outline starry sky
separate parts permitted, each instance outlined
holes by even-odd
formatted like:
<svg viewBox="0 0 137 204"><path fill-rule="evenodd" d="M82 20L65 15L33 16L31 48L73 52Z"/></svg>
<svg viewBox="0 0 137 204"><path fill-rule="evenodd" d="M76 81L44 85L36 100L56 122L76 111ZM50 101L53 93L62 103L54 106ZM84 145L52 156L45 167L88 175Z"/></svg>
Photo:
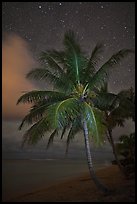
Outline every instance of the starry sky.
<svg viewBox="0 0 137 204"><path fill-rule="evenodd" d="M88 56L97 43L98 42L103 42L105 48L104 53L102 56L102 64L115 53L124 48L135 49L135 2L2 2L2 60L3 58L2 67L2 95L3 99L2 103L3 109L3 149L9 148L9 150L15 150L17 146L16 144L23 133L17 133L17 127L26 110L24 107L15 107L16 101L24 90L30 91L34 88L42 87L42 84L26 81L25 74L30 70L38 65L37 59L41 51L44 51L50 49L55 49L59 50L63 48L62 44L64 33L70 29L77 33L81 46ZM135 60L134 53L128 57L116 68L112 72L109 79L109 90L114 93L118 93L120 90L135 87ZM129 133L133 130L133 125L129 121L127 125ZM10 131L15 139L12 139L9 135ZM13 99L9 101L9 96Z"/></svg>

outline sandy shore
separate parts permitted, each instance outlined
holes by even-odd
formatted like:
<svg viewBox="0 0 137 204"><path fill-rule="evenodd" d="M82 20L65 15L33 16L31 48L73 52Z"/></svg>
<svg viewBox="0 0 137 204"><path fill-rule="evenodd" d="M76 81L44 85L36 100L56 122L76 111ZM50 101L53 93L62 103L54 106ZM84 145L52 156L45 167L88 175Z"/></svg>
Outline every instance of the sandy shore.
<svg viewBox="0 0 137 204"><path fill-rule="evenodd" d="M60 183L56 184L44 189L42 189L36 192L32 192L16 198L8 201L11 202L135 202L135 180L134 178L130 179L125 179L121 174L117 166L113 165L112 166L98 170L96 173L99 179L113 191L110 195L104 195L100 192L97 189L93 182L90 178L88 173L74 179L70 179Z"/></svg>

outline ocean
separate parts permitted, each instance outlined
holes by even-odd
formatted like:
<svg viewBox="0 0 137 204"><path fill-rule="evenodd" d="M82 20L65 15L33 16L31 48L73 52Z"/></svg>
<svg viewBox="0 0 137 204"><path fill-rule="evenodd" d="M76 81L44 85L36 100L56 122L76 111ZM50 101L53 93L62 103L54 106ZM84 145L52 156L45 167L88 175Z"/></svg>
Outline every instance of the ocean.
<svg viewBox="0 0 137 204"><path fill-rule="evenodd" d="M43 189L57 182L60 182L73 177L79 176L83 173L89 172L88 171L87 160L72 159L74 160L68 159L31 159L29 160L3 160L2 163L2 200L4 201L29 193ZM99 162L94 165L95 169L97 169L101 168L110 164L110 162L102 163Z"/></svg>

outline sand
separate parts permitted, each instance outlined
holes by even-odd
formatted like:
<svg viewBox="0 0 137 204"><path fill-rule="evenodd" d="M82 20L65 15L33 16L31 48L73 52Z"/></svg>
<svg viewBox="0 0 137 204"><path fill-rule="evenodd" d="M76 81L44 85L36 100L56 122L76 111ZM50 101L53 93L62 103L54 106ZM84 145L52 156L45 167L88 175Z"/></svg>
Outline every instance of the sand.
<svg viewBox="0 0 137 204"><path fill-rule="evenodd" d="M63 182L57 183L49 187L44 189L40 189L39 191L33 192L30 191L30 193L15 198L11 200L6 200L9 202L135 202L135 181L134 177L129 179L124 178L121 174L117 166L115 165L111 165L111 166L104 168L101 169L96 172L96 174L100 180L112 190L112 192L108 195L104 195L102 192L98 191L98 190L93 182L90 178L89 173L85 174L83 174L79 177L71 179L69 179ZM5 202L7 201L2 201Z"/></svg>

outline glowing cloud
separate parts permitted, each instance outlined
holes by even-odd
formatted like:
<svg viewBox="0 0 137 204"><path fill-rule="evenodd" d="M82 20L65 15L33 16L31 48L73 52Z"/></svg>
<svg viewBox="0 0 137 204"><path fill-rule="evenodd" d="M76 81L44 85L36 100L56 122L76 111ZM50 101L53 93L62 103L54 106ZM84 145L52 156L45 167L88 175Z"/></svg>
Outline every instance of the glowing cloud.
<svg viewBox="0 0 137 204"><path fill-rule="evenodd" d="M15 119L22 118L26 113L28 109L28 105L26 105L26 106L22 104L16 107L16 103L18 99L22 94L23 91L29 91L33 89L36 89L32 83L25 78L25 76L28 72L30 70L34 67L36 66L36 65L27 44L23 39L18 36L14 34L11 34L6 36L3 42L2 47L2 110L3 118L6 119Z"/></svg>

